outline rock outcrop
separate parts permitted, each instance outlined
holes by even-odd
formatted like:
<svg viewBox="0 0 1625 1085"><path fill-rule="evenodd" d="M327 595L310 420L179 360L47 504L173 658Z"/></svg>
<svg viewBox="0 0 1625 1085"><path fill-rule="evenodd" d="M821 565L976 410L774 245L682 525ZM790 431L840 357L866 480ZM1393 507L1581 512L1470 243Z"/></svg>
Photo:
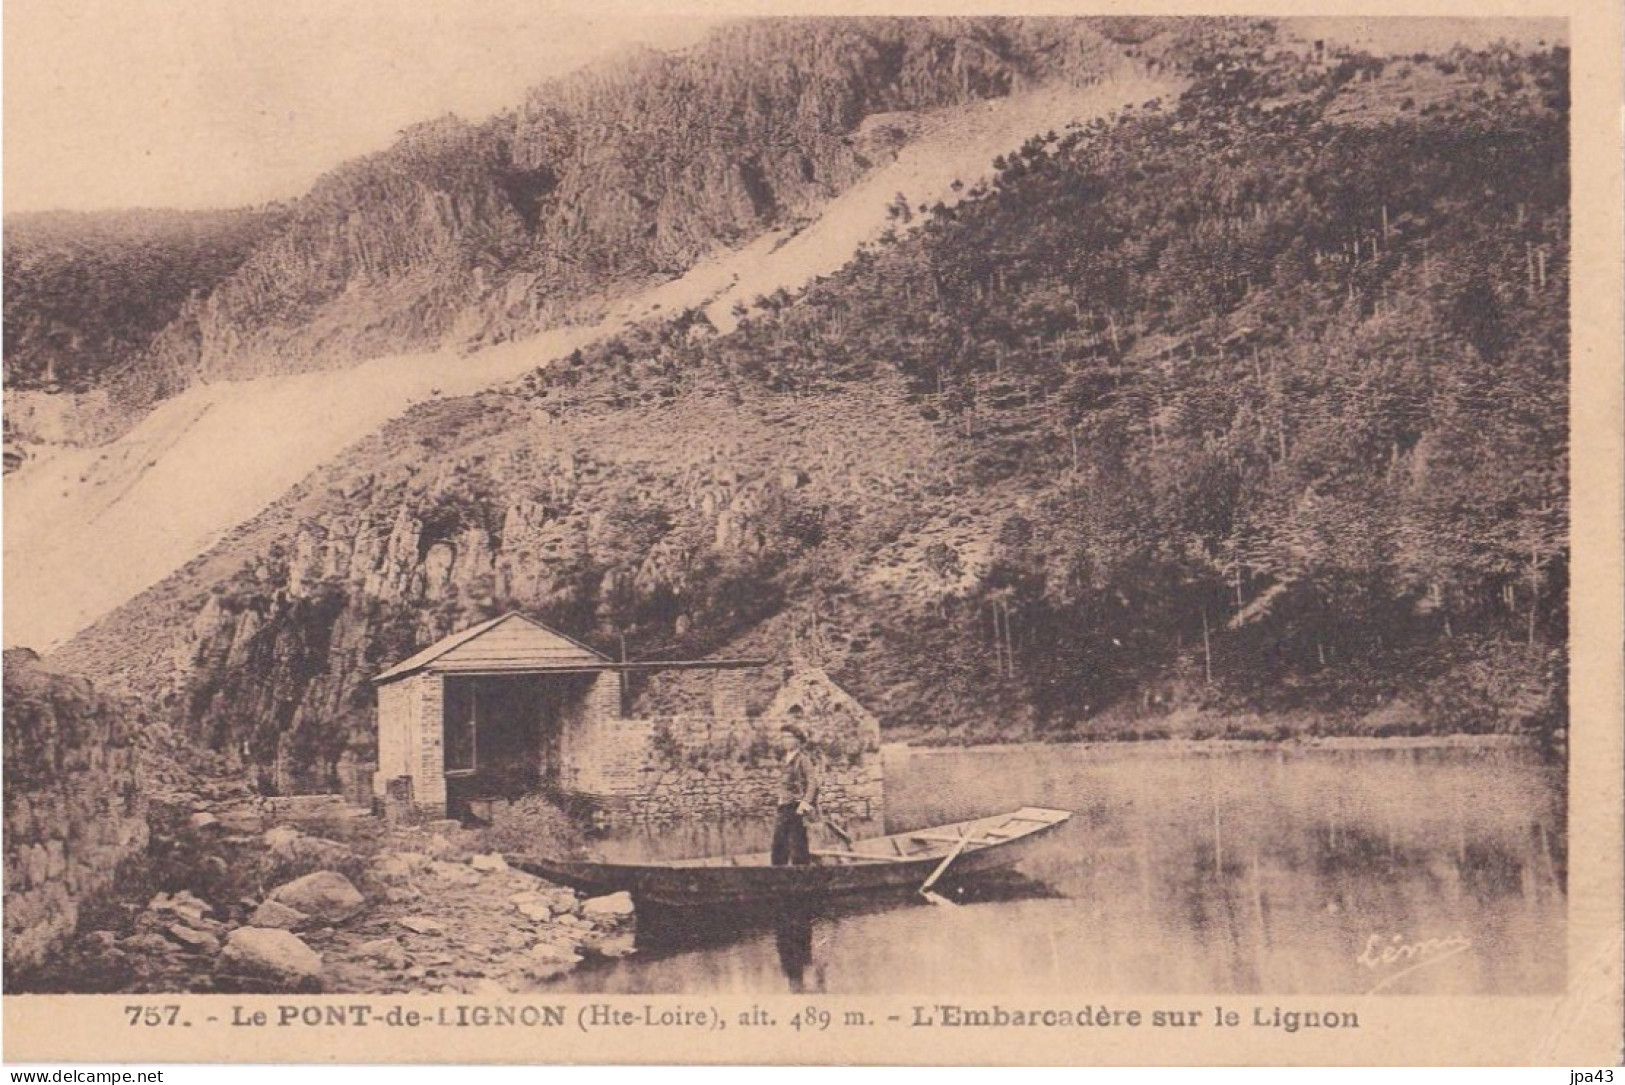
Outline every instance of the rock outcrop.
<svg viewBox="0 0 1625 1085"><path fill-rule="evenodd" d="M632 633L631 650L696 655L767 615L748 593L719 594L712 578L723 567L745 582L770 575L874 493L918 501L937 472L930 464L942 441L895 390L880 387L804 405L793 420L704 402L671 413L664 424L628 440L618 413L594 414L560 424L537 417L527 398L510 392L428 405L355 451L353 457L228 540L211 569L237 567L228 577L199 579L197 566L119 611L58 653L65 666L96 666L117 672L121 689L147 703L171 705L179 730L237 759L266 793L345 792L367 803L376 738L370 677L423 645L493 613L515 607L577 632L612 627ZM266 842L277 852L332 863L313 838L288 834ZM705 689L669 711L708 708ZM780 676L763 675L763 701ZM457 445L440 448L441 433L456 433Z"/></svg>
<svg viewBox="0 0 1625 1085"><path fill-rule="evenodd" d="M154 803L149 854L101 898L75 937L53 941L41 961L7 972L7 991L93 993L456 992L482 994L529 990L562 976L589 959L612 959L635 951L636 914L620 897L588 907L578 894L508 865L501 850L511 838L491 830L476 833L452 824L389 826L370 818L355 818L336 828L350 856L348 876L311 866L285 846L305 834L286 825L255 833L195 829L181 807ZM524 836L527 846L566 847L565 838L535 831ZM256 901L265 884L278 886Z"/></svg>

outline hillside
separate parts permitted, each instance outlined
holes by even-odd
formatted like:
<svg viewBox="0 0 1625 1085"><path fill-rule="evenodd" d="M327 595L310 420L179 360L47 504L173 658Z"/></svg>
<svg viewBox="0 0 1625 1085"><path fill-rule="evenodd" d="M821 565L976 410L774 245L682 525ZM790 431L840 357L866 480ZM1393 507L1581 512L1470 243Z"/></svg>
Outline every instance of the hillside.
<svg viewBox="0 0 1625 1085"><path fill-rule="evenodd" d="M194 294L206 293L230 276L264 238L276 231L280 218L274 210L226 212L133 211L92 214L44 213L7 217L4 253L4 381L8 393L39 390L83 392L104 382L110 373L140 355Z"/></svg>
<svg viewBox="0 0 1625 1085"><path fill-rule="evenodd" d="M8 216L4 227L4 419L7 442L84 445L105 441L129 425L129 411L108 394L119 373L143 357L163 330L196 298L207 294L237 270L281 222L278 208L255 211L213 212L137 211L75 214L49 213Z"/></svg>
<svg viewBox="0 0 1625 1085"><path fill-rule="evenodd" d="M891 161L931 112L1055 83L1086 86L1102 77L1111 49L1081 20L826 19L749 21L722 27L702 44L682 53L647 52L539 85L520 106L479 124L448 116L409 128L393 148L335 168L224 269L206 282L161 272L184 304L151 308L163 326L123 328L130 342L61 345L42 332L27 358L7 361L7 376L49 367L87 379L107 371L106 390L132 423L144 409L197 383L347 366L369 358L487 345L526 336L567 319L597 320L611 301L679 276L704 256L807 218L875 167ZM91 329L122 319L115 299L94 291L75 296L82 313L49 313L56 324ZM18 264L23 299L62 295L45 270ZM112 266L120 275L142 274L137 253ZM47 316L30 309L15 319L36 324ZM116 367L107 350L136 357ZM223 246L231 238L223 227L210 236Z"/></svg>
<svg viewBox="0 0 1625 1085"><path fill-rule="evenodd" d="M5 643L48 650L199 554L310 472L414 403L441 396L463 395L518 376L637 320L703 306L717 326L728 326L738 303L764 293L800 288L818 274L836 270L861 243L875 241L896 224L898 202L956 202L966 185L988 175L992 158L1006 147L1009 131L1035 131L1093 117L1170 92L1176 81L1150 78L1125 65L1090 87L1046 86L915 118L907 143L890 163L874 166L855 185L823 204L816 218L771 230L749 244L708 257L682 276L620 300L596 323L577 323L463 355L451 351L381 357L340 369L199 384L163 402L120 438L97 447L34 449L34 458L7 477L6 590L10 600ZM109 410L104 389L77 398ZM8 413L18 399L8 392Z"/></svg>
<svg viewBox="0 0 1625 1085"><path fill-rule="evenodd" d="M342 763L368 759L371 673L439 634L513 607L608 646L623 636L632 656L727 652L812 655L899 731L943 737L1143 737L1162 734L1554 732L1563 726L1567 563L1567 51L1494 49L1398 60L1265 47L1252 35L1190 51L1130 20L1104 32L1195 80L1184 94L1069 129L1040 133L998 160L996 178L938 206L897 205L893 233L827 278L741 306L723 331L697 307L640 325L497 391L421 404L343 454L209 552L74 640L55 659L166 708L201 741L236 754L270 786L328 786ZM682 701L680 683L641 689L648 702Z"/></svg>

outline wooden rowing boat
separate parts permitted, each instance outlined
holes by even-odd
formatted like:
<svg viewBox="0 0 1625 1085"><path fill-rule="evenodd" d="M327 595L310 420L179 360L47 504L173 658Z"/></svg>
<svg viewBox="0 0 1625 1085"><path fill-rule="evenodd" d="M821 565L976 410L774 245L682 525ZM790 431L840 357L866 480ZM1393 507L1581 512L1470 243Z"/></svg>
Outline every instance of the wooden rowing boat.
<svg viewBox="0 0 1625 1085"><path fill-rule="evenodd" d="M1021 858L1026 846L1058 828L1071 817L1071 812L1026 806L1013 812L854 841L849 847L813 851L813 865L774 867L768 853L683 859L638 864L508 856L511 866L593 894L627 891L640 906L687 907L813 899L890 889L919 889L953 852L951 880L1009 867Z"/></svg>

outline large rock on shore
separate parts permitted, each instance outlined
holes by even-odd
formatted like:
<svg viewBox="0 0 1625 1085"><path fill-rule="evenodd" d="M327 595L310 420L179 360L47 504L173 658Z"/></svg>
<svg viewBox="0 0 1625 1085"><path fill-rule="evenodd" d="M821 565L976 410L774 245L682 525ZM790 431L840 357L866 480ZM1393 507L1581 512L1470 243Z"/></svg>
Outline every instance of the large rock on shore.
<svg viewBox="0 0 1625 1085"><path fill-rule="evenodd" d="M192 928L183 924L171 924L161 932L173 942L193 953L212 954L219 950L220 946L219 940L214 934Z"/></svg>
<svg viewBox="0 0 1625 1085"><path fill-rule="evenodd" d="M260 904L250 919L250 925L256 927L295 930L309 923L311 918L305 913L273 899L268 899Z"/></svg>
<svg viewBox="0 0 1625 1085"><path fill-rule="evenodd" d="M216 971L236 976L265 980L294 987L319 986L323 964L321 956L295 935L285 930L269 928L243 927L231 933L217 961Z"/></svg>
<svg viewBox="0 0 1625 1085"><path fill-rule="evenodd" d="M407 881L427 867L430 861L428 855L417 852L403 852L387 851L372 857L370 865L371 874L379 880L388 882Z"/></svg>
<svg viewBox="0 0 1625 1085"><path fill-rule="evenodd" d="M353 852L348 846L337 841L308 835L290 826L279 826L266 832L262 838L270 852L278 858L290 862L304 862L313 865L331 866L353 858Z"/></svg>
<svg viewBox="0 0 1625 1085"><path fill-rule="evenodd" d="M395 938L387 936L370 940L359 945L356 949L356 955L360 958L373 961L393 970L403 970L409 966L411 959L404 947Z"/></svg>
<svg viewBox="0 0 1625 1085"><path fill-rule="evenodd" d="M334 871L318 871L277 887L270 895L271 900L297 910L314 919L330 923L341 921L353 915L365 905L365 898L346 877Z"/></svg>

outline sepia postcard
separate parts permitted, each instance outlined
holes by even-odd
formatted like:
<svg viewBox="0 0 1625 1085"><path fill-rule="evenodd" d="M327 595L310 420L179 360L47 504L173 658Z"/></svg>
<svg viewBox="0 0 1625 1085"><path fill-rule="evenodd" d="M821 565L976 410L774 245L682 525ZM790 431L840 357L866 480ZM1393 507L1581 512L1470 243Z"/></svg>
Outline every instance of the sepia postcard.
<svg viewBox="0 0 1625 1085"><path fill-rule="evenodd" d="M1486 1064L1615 1067L1623 1057L1621 15L1619 3L1115 4L573 6L524 0L231 3L9 0L4 9L4 1057L9 1063Z"/></svg>

